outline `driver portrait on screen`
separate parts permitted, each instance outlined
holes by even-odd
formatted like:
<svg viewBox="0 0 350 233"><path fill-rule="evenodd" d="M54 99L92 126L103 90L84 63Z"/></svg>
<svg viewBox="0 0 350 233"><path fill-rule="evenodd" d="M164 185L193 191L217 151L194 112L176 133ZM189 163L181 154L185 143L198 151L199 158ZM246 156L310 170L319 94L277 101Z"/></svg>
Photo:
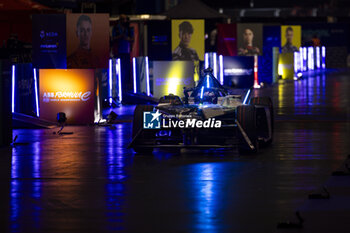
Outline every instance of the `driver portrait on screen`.
<svg viewBox="0 0 350 233"><path fill-rule="evenodd" d="M180 42L178 46L175 49L172 54L172 58L173 60L198 61L199 59L198 55L195 49L189 47L191 41L192 35L194 31L193 27L190 22L186 21L183 21L179 26L179 34Z"/></svg>
<svg viewBox="0 0 350 233"><path fill-rule="evenodd" d="M239 48L238 51L238 55L241 56L249 56L260 55L260 51L258 47L254 47L253 45L254 33L250 28L246 28L243 33L243 43L244 43L243 47Z"/></svg>
<svg viewBox="0 0 350 233"><path fill-rule="evenodd" d="M92 35L92 22L90 17L86 15L82 15L77 19L76 30L76 35L79 41L79 46L71 55L67 57L67 68L90 68L99 67L100 63L98 57L94 54L92 52L90 44Z"/></svg>
<svg viewBox="0 0 350 233"><path fill-rule="evenodd" d="M297 47L293 45L293 38L294 34L293 29L292 27L287 27L286 31L285 32L286 43L282 48L282 53L290 53L297 52L299 51Z"/></svg>

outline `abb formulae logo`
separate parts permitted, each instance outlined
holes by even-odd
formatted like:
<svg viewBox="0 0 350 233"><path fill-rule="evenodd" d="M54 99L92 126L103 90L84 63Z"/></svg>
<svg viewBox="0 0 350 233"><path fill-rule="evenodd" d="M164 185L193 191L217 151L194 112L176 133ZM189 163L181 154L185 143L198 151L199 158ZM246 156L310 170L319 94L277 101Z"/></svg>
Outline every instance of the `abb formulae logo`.
<svg viewBox="0 0 350 233"><path fill-rule="evenodd" d="M43 102L62 101L66 101L70 102L75 101L81 101L85 102L89 100L91 96L91 91L83 92L62 92L58 91L60 92L44 92L43 95Z"/></svg>

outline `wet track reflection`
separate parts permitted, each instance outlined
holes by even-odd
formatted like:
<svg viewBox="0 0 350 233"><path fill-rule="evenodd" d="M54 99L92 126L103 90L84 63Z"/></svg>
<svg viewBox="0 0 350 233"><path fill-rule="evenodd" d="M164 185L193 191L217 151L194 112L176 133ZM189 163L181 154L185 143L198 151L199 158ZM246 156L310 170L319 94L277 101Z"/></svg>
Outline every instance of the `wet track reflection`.
<svg viewBox="0 0 350 233"><path fill-rule="evenodd" d="M66 127L64 131L71 131L75 134L61 136L53 134L53 130L14 130L14 135L18 135L17 144L12 150L12 159L9 192L0 195L10 195L9 210L6 216L8 232L186 232L275 232L277 222L292 214L296 207L304 201L308 193L323 184L332 171L336 169L350 152L349 138L350 134L350 73L345 73L315 75L298 81L282 82L278 85L254 91L254 96L272 95L274 104L276 117L274 145L253 156L239 156L235 150L182 150L181 153L167 150L156 150L153 156L137 155L127 148L131 135L131 123L116 124L114 129L106 127Z"/></svg>

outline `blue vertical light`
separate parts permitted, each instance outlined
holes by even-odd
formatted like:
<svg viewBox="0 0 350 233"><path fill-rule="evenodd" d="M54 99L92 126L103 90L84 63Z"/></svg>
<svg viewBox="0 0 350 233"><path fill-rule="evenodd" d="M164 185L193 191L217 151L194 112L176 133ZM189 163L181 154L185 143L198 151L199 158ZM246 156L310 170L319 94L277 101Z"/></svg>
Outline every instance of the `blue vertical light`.
<svg viewBox="0 0 350 233"><path fill-rule="evenodd" d="M38 87L37 76L36 72L36 68L33 69L34 77L34 86L35 92L36 108L36 116L39 117L39 100Z"/></svg>
<svg viewBox="0 0 350 233"><path fill-rule="evenodd" d="M213 70L215 78L217 78L217 55L214 51L213 56Z"/></svg>
<svg viewBox="0 0 350 233"><path fill-rule="evenodd" d="M322 54L321 53L322 59L322 68L325 69L326 67L325 60L326 54L326 50L325 46L322 46L322 50L321 48Z"/></svg>
<svg viewBox="0 0 350 233"><path fill-rule="evenodd" d="M223 56L221 55L219 55L219 61L220 77L220 82L222 86L224 82L224 73L223 60Z"/></svg>
<svg viewBox="0 0 350 233"><path fill-rule="evenodd" d="M313 47L308 47L308 69L310 70L314 70L314 60Z"/></svg>
<svg viewBox="0 0 350 233"><path fill-rule="evenodd" d="M303 61L303 51L301 46L299 49L299 53L300 65L301 71L303 71L303 63L302 65Z"/></svg>
<svg viewBox="0 0 350 233"><path fill-rule="evenodd" d="M14 113L15 107L15 65L12 65L12 113Z"/></svg>
<svg viewBox="0 0 350 233"><path fill-rule="evenodd" d="M310 48L310 52L311 66L311 70L314 70L314 52L313 47Z"/></svg>
<svg viewBox="0 0 350 233"><path fill-rule="evenodd" d="M305 46L303 49L303 57L304 61L303 59L304 65L303 64L304 67L304 71L306 71L308 67L307 60L307 49Z"/></svg>
<svg viewBox="0 0 350 233"><path fill-rule="evenodd" d="M208 68L209 66L209 56L208 55L210 54L206 53L205 54L205 68Z"/></svg>
<svg viewBox="0 0 350 233"><path fill-rule="evenodd" d="M210 88L210 84L209 75L205 76L207 77L207 81L206 79L207 84L207 88Z"/></svg>
<svg viewBox="0 0 350 233"><path fill-rule="evenodd" d="M116 61L116 74L118 78L118 97L120 102L122 102L122 89L121 74L122 70L121 72L120 58L119 57Z"/></svg>
<svg viewBox="0 0 350 233"><path fill-rule="evenodd" d="M304 69L303 62L303 51L301 46L299 54L300 67L300 71L301 73Z"/></svg>
<svg viewBox="0 0 350 233"><path fill-rule="evenodd" d="M113 101L112 96L112 59L109 59L109 101L111 105Z"/></svg>
<svg viewBox="0 0 350 233"><path fill-rule="evenodd" d="M132 60L133 60L133 83L134 93L137 93L137 85L136 81L137 83L136 78L136 59L134 56Z"/></svg>
<svg viewBox="0 0 350 233"><path fill-rule="evenodd" d="M321 65L320 64L320 47L316 47L316 65L317 69L320 69Z"/></svg>
<svg viewBox="0 0 350 233"><path fill-rule="evenodd" d="M147 90L147 96L150 96L150 84L149 69L149 63L147 55L145 58L146 68L146 80L147 88L146 86Z"/></svg>

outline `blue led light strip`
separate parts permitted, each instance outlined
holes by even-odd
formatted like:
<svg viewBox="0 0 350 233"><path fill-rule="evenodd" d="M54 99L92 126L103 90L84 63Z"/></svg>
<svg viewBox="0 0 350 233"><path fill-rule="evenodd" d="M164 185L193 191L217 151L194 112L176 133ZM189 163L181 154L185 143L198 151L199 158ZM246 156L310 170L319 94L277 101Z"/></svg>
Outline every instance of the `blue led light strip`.
<svg viewBox="0 0 350 233"><path fill-rule="evenodd" d="M12 113L14 113L15 107L15 65L12 65Z"/></svg>
<svg viewBox="0 0 350 233"><path fill-rule="evenodd" d="M219 66L220 72L220 82L222 86L224 82L224 73L223 60L223 56L221 55L219 55L219 64L220 68Z"/></svg>
<svg viewBox="0 0 350 233"><path fill-rule="evenodd" d="M39 114L40 111L39 110L39 101L38 86L37 77L36 68L33 69L34 77L34 82L35 92L36 108L36 115L37 117L41 116Z"/></svg>
<svg viewBox="0 0 350 233"><path fill-rule="evenodd" d="M321 53L322 59L322 68L325 69L326 67L325 59L326 57L326 50L325 46L323 46L321 47L321 51L322 55Z"/></svg>
<svg viewBox="0 0 350 233"><path fill-rule="evenodd" d="M205 68L208 68L209 66L209 60L208 53L205 53Z"/></svg>
<svg viewBox="0 0 350 233"><path fill-rule="evenodd" d="M313 47L308 47L308 69L310 70L314 70L314 60Z"/></svg>
<svg viewBox="0 0 350 233"><path fill-rule="evenodd" d="M122 102L122 90L121 75L121 66L120 62L121 62L119 58L116 61L116 74L118 78L118 93L119 101Z"/></svg>
<svg viewBox="0 0 350 233"><path fill-rule="evenodd" d="M149 69L149 63L147 55L145 58L146 68L146 80L147 88L146 86L147 90L147 96L150 96L150 84Z"/></svg>
<svg viewBox="0 0 350 233"><path fill-rule="evenodd" d="M299 57L300 63L300 71L303 71L304 70L303 63L303 50L301 46L299 54L301 56Z"/></svg>
<svg viewBox="0 0 350 233"><path fill-rule="evenodd" d="M308 61L307 56L307 47L304 47L303 50L303 56L304 62L303 60L304 64L304 70L305 72L308 68L308 64L307 59Z"/></svg>
<svg viewBox="0 0 350 233"><path fill-rule="evenodd" d="M109 59L109 101L111 105L113 101L112 98L112 59Z"/></svg>
<svg viewBox="0 0 350 233"><path fill-rule="evenodd" d="M132 60L133 60L133 83L134 93L137 93L137 89L136 76L136 59L134 56Z"/></svg>
<svg viewBox="0 0 350 233"><path fill-rule="evenodd" d="M320 67L320 47L316 47L316 66L318 70Z"/></svg>
<svg viewBox="0 0 350 233"><path fill-rule="evenodd" d="M213 70L215 78L217 78L217 54L215 53L213 53L213 68L214 66Z"/></svg>

